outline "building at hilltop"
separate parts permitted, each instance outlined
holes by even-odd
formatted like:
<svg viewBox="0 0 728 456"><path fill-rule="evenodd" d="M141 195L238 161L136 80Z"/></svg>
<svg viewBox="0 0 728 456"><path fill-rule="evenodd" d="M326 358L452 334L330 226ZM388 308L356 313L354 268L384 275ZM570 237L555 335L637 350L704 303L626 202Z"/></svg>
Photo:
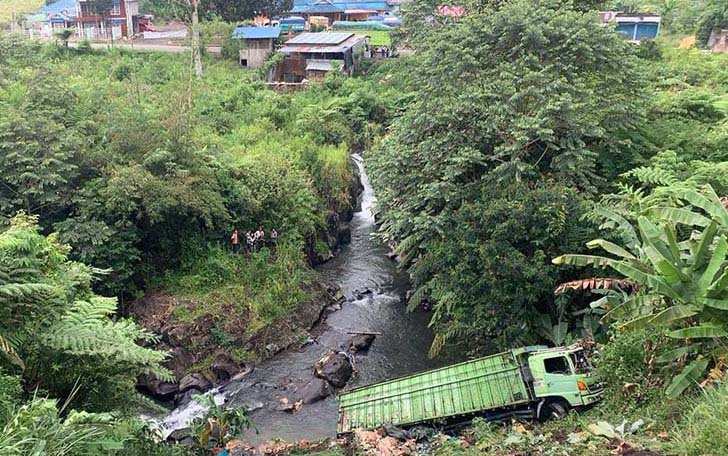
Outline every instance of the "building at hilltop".
<svg viewBox="0 0 728 456"><path fill-rule="evenodd" d="M631 42L638 43L644 40L651 40L656 39L659 33L661 22L661 18L658 14L644 13L626 13L611 11L604 11L600 13L601 22L605 25L615 23L615 30Z"/></svg>
<svg viewBox="0 0 728 456"><path fill-rule="evenodd" d="M55 32L62 29L74 29L76 37L90 40L108 38L118 39L131 37L135 32L135 25L139 16L138 0L113 0L110 9L100 14L96 10L95 5L87 0L60 0L42 7L37 13L26 16L26 32L31 36L52 37Z"/></svg>
<svg viewBox="0 0 728 456"><path fill-rule="evenodd" d="M308 21L311 16L325 17L329 19L329 24L334 21L349 20L354 21L367 20L368 16L388 14L394 11L398 4L398 0L294 0L293 7L290 12L303 17Z"/></svg>
<svg viewBox="0 0 728 456"><path fill-rule="evenodd" d="M232 36L234 39L243 41L239 53L239 61L242 67L251 68L258 68L262 67L267 58L274 50L274 41L280 37L281 31L279 27L245 26L239 26L234 29Z"/></svg>
<svg viewBox="0 0 728 456"><path fill-rule="evenodd" d="M349 32L341 33L303 33L289 40L279 50L285 57L276 70L274 76L275 80L291 83L298 83L306 79L317 79L323 77L330 71L340 71L351 75L363 58L369 55L368 37Z"/></svg>

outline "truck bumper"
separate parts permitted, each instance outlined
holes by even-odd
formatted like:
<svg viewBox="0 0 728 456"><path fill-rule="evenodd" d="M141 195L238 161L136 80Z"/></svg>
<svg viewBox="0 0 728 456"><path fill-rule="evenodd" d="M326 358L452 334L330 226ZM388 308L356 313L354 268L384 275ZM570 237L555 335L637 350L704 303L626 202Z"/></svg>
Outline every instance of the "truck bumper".
<svg viewBox="0 0 728 456"><path fill-rule="evenodd" d="M583 405L589 405L593 404L602 400L604 392L603 390L598 390L600 391L593 392L587 393L589 394L582 395L582 401Z"/></svg>

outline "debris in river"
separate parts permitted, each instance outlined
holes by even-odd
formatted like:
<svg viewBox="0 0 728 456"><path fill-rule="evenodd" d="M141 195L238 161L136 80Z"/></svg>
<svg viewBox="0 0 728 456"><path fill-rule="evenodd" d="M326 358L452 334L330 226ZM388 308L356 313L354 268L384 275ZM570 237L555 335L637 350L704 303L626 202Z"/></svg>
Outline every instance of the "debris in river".
<svg viewBox="0 0 728 456"><path fill-rule="evenodd" d="M338 388L344 387L353 374L353 366L349 356L343 352L333 352L324 356L314 364L314 373L316 377L324 379L334 386Z"/></svg>
<svg viewBox="0 0 728 456"><path fill-rule="evenodd" d="M374 341L376 336L374 333L359 333L351 338L341 346L342 351L345 351L349 353L363 353L367 352ZM355 334L350 332L349 334Z"/></svg>
<svg viewBox="0 0 728 456"><path fill-rule="evenodd" d="M294 402L290 401L288 398L284 397L279 400L279 405L276 410L283 411L290 413L293 413L297 411L301 408L303 404L303 400L299 400Z"/></svg>
<svg viewBox="0 0 728 456"><path fill-rule="evenodd" d="M331 395L331 390L328 383L324 379L315 378L301 387L296 392L296 397L305 404L311 404L322 400Z"/></svg>

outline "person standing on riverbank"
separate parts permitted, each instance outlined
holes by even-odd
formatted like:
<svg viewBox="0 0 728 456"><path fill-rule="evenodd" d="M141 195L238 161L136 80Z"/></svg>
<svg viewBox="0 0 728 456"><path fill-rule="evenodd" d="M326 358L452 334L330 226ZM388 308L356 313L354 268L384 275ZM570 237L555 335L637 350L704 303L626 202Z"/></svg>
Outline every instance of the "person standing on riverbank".
<svg viewBox="0 0 728 456"><path fill-rule="evenodd" d="M274 228L272 228L270 234L270 244L272 253L276 253L277 249L278 231Z"/></svg>
<svg viewBox="0 0 728 456"><path fill-rule="evenodd" d="M233 253L238 253L239 251L239 242L238 231L235 227L231 235L231 241L232 249Z"/></svg>
<svg viewBox="0 0 728 456"><path fill-rule="evenodd" d="M259 227L255 234L256 251L260 251L265 245L265 233L262 226L259 226Z"/></svg>
<svg viewBox="0 0 728 456"><path fill-rule="evenodd" d="M255 246L255 240L253 232L249 230L246 234L246 238L247 254L250 254L254 252Z"/></svg>

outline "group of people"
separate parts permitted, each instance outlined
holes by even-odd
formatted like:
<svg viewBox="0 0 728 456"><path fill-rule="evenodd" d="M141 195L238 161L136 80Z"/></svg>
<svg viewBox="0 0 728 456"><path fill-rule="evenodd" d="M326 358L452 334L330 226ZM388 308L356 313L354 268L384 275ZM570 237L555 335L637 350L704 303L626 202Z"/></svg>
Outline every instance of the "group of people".
<svg viewBox="0 0 728 456"><path fill-rule="evenodd" d="M234 253L239 253L242 245L243 251L247 254L260 251L264 247L268 245L275 254L277 248L278 234L276 229L274 228L270 231L268 240L266 243L266 233L262 226L261 226L255 231L249 230L241 236L236 227L232 232L230 240L232 247Z"/></svg>

